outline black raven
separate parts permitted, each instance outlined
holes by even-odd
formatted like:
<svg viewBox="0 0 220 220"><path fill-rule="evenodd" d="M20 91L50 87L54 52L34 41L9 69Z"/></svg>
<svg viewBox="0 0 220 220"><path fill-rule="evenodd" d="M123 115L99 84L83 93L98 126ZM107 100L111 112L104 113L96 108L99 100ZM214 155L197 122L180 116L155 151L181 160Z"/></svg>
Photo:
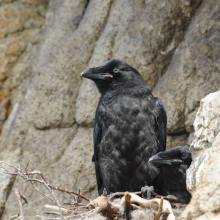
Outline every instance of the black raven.
<svg viewBox="0 0 220 220"><path fill-rule="evenodd" d="M157 175L160 170L148 163L148 159L157 152L164 151L166 147L166 132L167 116L163 104L160 99L153 96L149 88L137 70L120 60L116 59L112 59L98 67L86 69L80 75L94 81L101 95L95 114L94 133L94 153L93 160L95 163L96 176L99 196L105 187L108 193L112 192L129 191L135 191L140 190L142 186L150 185Z"/></svg>
<svg viewBox="0 0 220 220"><path fill-rule="evenodd" d="M163 152L160 152L149 159L149 163L154 165L160 168L160 172L154 184L153 183L155 191L161 195L166 195L170 194L175 196L178 200L178 202L185 203L189 203L191 198L191 194L187 191L186 186L186 171L189 167L192 161L191 154L189 150L190 145L183 145L181 146L177 146L169 149Z"/></svg>

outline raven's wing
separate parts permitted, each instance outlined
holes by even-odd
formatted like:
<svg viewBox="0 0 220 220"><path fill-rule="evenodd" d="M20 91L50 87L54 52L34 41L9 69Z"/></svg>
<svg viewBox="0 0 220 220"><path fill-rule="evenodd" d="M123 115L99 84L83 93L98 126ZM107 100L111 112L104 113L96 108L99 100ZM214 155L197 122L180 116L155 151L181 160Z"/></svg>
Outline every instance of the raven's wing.
<svg viewBox="0 0 220 220"><path fill-rule="evenodd" d="M96 112L95 116L94 129L93 134L94 150L94 154L92 160L95 164L95 168L97 184L99 195L102 193L103 189L103 179L100 170L98 159L98 146L101 141L102 130L100 125L98 121L97 110L98 112L98 106Z"/></svg>
<svg viewBox="0 0 220 220"><path fill-rule="evenodd" d="M166 135L167 117L166 112L164 106L162 102L159 98L155 97L155 102L157 109L157 114L155 118L156 122L156 126L158 137L159 143L158 152L163 151L166 149Z"/></svg>

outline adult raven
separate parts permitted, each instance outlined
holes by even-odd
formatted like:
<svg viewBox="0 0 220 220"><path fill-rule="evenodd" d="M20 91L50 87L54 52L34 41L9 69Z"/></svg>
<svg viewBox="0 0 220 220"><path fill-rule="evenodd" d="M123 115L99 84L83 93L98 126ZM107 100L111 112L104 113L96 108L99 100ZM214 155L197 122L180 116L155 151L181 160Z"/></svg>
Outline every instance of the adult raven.
<svg viewBox="0 0 220 220"><path fill-rule="evenodd" d="M163 152L160 152L149 159L149 163L160 168L160 172L154 184L155 191L161 195L166 195L170 194L175 196L178 200L178 202L185 203L189 203L191 198L191 194L187 191L186 186L186 171L189 167L192 161L191 154L189 150L190 145L183 145L181 146L177 146L169 149Z"/></svg>
<svg viewBox="0 0 220 220"><path fill-rule="evenodd" d="M116 59L112 59L98 67L86 69L80 75L94 81L101 95L96 111L94 127L94 153L93 160L95 163L96 176L99 196L105 187L107 192L132 191L140 190L142 186L150 185L157 175L160 170L148 163L148 159L157 152L164 151L166 147L166 129L167 119L165 110L161 100L153 96L149 88L137 70L120 60Z"/></svg>

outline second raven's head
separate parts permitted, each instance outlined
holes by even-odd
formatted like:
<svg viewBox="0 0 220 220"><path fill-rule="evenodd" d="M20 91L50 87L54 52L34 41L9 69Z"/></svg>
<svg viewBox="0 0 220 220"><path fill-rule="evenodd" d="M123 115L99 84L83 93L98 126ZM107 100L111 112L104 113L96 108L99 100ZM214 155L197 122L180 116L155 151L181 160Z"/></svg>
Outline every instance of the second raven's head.
<svg viewBox="0 0 220 220"><path fill-rule="evenodd" d="M143 79L137 70L136 70L132 67L126 63L118 59L111 59L98 67L86 69L81 74L81 76L92 80L94 81L100 92L102 94L110 90L113 90L117 88L121 88L125 89L130 88L137 85L138 86L147 86Z"/></svg>
<svg viewBox="0 0 220 220"><path fill-rule="evenodd" d="M181 146L176 146L165 151L160 152L150 158L148 162L156 166L171 165L179 165L183 164L190 165L192 161L191 154L189 150L190 145L183 145Z"/></svg>

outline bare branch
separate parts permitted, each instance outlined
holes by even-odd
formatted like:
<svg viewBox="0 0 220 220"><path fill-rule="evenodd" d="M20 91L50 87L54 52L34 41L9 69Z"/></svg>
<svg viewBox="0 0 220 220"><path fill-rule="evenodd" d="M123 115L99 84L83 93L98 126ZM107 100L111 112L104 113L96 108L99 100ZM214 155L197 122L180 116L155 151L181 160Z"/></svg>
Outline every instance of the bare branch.
<svg viewBox="0 0 220 220"><path fill-rule="evenodd" d="M60 189L59 187L55 187L49 184L43 175L42 172L38 171L27 172L27 168L29 164L29 162L26 163L25 172L22 171L21 166L19 163L17 167L16 167L9 164L5 162L1 161L0 162L0 166L4 171L6 174L13 175L17 175L24 179L27 182L31 182L31 183L36 190L56 204L59 209L61 219L64 220L64 217L62 212L62 208L60 204L53 191L53 189L56 190L63 192L65 192L71 195L75 194L76 195L88 201L89 201L89 199L79 193L81 192L80 188L78 193L77 193L73 191L63 190L65 189ZM34 183L35 182L37 182L44 185L49 192L50 193L51 197L47 195L40 190L38 188ZM20 212L19 217L21 220L25 220L23 218L22 207L22 203L20 204L19 202L19 214ZM7 166L12 168L15 169L15 172L11 172L1 164L7 165ZM42 178L40 179L29 177L31 175L38 175ZM27 201L24 196L25 203ZM20 195L19 193L19 197L21 198ZM18 200L21 201L21 200L22 199Z"/></svg>
<svg viewBox="0 0 220 220"><path fill-rule="evenodd" d="M161 203L161 205L164 211L165 210L169 209L170 214L167 219L170 220L174 220L175 218L173 213L172 208L170 204L167 200L163 200L163 202L162 204L160 199L156 198L149 200L144 199L140 197L135 194L131 193L129 193L131 196L130 203L135 204L133 203L138 204L142 207L144 208L159 207ZM125 203L125 197L123 197L120 201L120 205L123 207Z"/></svg>
<svg viewBox="0 0 220 220"><path fill-rule="evenodd" d="M141 207L134 204L131 204L132 208L135 209L140 209Z"/></svg>
<svg viewBox="0 0 220 220"><path fill-rule="evenodd" d="M62 213L61 206L58 200L54 194L52 190L44 180L45 180L43 177L44 184L52 196L54 200L59 208L61 219L64 220L63 214Z"/></svg>
<svg viewBox="0 0 220 220"><path fill-rule="evenodd" d="M86 200L87 201L91 201L86 197L84 196L79 193L77 193L73 191L62 189L58 187L55 187L49 184L46 180L42 173L40 171L26 172L25 171L25 173L21 170L20 165L17 167L11 165L6 162L2 161L0 161L0 166L5 172L7 174L13 175L17 175L21 177L27 181L28 182L38 182L42 184L44 184L46 183L49 188L63 192L64 192L71 195L73 194ZM19 172L9 172L6 168L1 165L4 164L5 164L10 167L13 168ZM29 175L35 175L33 174L37 174L41 176L42 180L34 178L29 178ZM27 171L27 165L26 167L26 171ZM47 197L48 199L48 196Z"/></svg>
<svg viewBox="0 0 220 220"><path fill-rule="evenodd" d="M21 205L28 204L28 202L25 196L24 196L20 193L21 198L25 201L22 203L23 204Z"/></svg>
<svg viewBox="0 0 220 220"><path fill-rule="evenodd" d="M125 214L126 220L129 220L130 219L130 215L129 217L131 207L130 203L131 195L127 192L126 191L124 198L125 196Z"/></svg>
<svg viewBox="0 0 220 220"><path fill-rule="evenodd" d="M47 209L55 211L60 211L59 208L60 207L49 205L45 205L44 207ZM69 213L70 214L73 212L71 211L69 212L69 210L64 208L61 208L62 213L65 214Z"/></svg>
<svg viewBox="0 0 220 220"><path fill-rule="evenodd" d="M164 213L163 210L163 197L161 197L159 208L160 209L156 212L153 212L154 216L154 220L159 220L161 215Z"/></svg>
<svg viewBox="0 0 220 220"><path fill-rule="evenodd" d="M11 216L8 220L12 220L18 218L20 216L16 215L13 215L15 216Z"/></svg>
<svg viewBox="0 0 220 220"><path fill-rule="evenodd" d="M39 189L32 181L30 181L34 188L41 194L50 200L55 204L56 204L56 202L46 194L44 193L40 190Z"/></svg>
<svg viewBox="0 0 220 220"><path fill-rule="evenodd" d="M26 182L30 182L37 191L45 197L49 199L57 206L45 205L46 210L43 214L55 214L59 215L59 218L38 215L37 217L41 218L43 220L47 219L51 219L68 220L77 217L81 219L92 217L96 218L98 213L108 217L110 219L116 219L115 215L117 216L125 207L125 212L126 220L128 220L131 208L135 209L146 208L158 207L159 208L157 212L153 212L154 216L154 220L160 220L158 219L169 220L174 220L175 218L169 201L165 200L166 199L173 201L176 201L176 198L170 195L166 197L162 197L161 199L156 198L149 200L144 199L138 196L136 196L142 192L127 193L129 192L119 192L112 194L108 196L101 196L91 201L87 198L81 194L84 189L88 184L84 187L80 189L76 192L65 189L62 189L57 186L53 186L48 183L42 172L36 170L32 172L28 171L29 162L26 162L26 166L23 171L20 164L17 165L17 167L9 165L9 164L0 160L0 168L2 168L6 174L12 175L19 176L25 180ZM61 205L59 201L54 194L54 190L69 194L75 198L74 205L73 202L69 203L64 203L69 206ZM27 203L28 203L25 197L20 194L16 188L16 195L19 205L19 214L11 217L10 219L20 218L20 220L24 220L23 214L22 199ZM49 191L48 195L39 189L37 184L43 184L45 188ZM90 202L89 204L79 204L79 198L82 198ZM120 200L116 200L112 203L111 199L112 199L116 196L124 196ZM160 197L161 196L155 193L156 197Z"/></svg>
<svg viewBox="0 0 220 220"><path fill-rule="evenodd" d="M113 205L109 202L107 200L106 204L105 204L98 209L97 213L101 213L103 216L107 216L108 219L113 220L114 218L114 209Z"/></svg>
<svg viewBox="0 0 220 220"><path fill-rule="evenodd" d="M29 165L29 161L26 161L26 163L25 172L28 173L27 169Z"/></svg>
<svg viewBox="0 0 220 220"><path fill-rule="evenodd" d="M23 207L21 197L18 189L16 187L15 189L15 194L17 199L19 210L18 218L21 220L24 220L23 211Z"/></svg>
<svg viewBox="0 0 220 220"><path fill-rule="evenodd" d="M89 184L89 180L86 185L81 189L81 193Z"/></svg>

